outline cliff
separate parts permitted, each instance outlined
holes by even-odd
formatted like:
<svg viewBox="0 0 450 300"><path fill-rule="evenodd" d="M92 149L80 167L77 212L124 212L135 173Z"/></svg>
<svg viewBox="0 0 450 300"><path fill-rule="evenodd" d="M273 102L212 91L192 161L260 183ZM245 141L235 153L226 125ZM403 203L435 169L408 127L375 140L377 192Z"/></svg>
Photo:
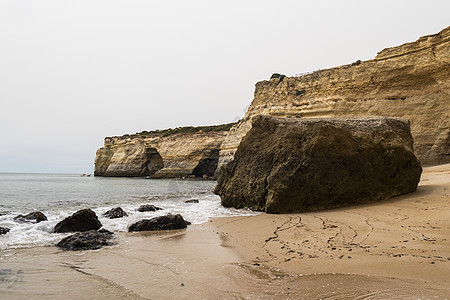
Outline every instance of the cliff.
<svg viewBox="0 0 450 300"><path fill-rule="evenodd" d="M243 136L250 130L252 118L258 115L268 115L282 117L314 118L352 116L360 117L379 116L404 118L409 120L414 141L415 153L423 165L450 164L450 26L438 33L423 37L414 42L382 50L374 59L367 61L357 61L352 64L318 71L297 77L281 77L259 82L255 86L254 98L244 118L230 130L220 150L219 168L233 159L236 150Z"/></svg>
<svg viewBox="0 0 450 300"><path fill-rule="evenodd" d="M218 162L220 146L226 136L227 131L215 131L213 132L194 132L188 133L137 135L132 136L110 137L105 138L103 148L98 149L96 154L94 175L112 177L112 176L135 177L147 176L153 178L190 177L209 177L214 175Z"/></svg>

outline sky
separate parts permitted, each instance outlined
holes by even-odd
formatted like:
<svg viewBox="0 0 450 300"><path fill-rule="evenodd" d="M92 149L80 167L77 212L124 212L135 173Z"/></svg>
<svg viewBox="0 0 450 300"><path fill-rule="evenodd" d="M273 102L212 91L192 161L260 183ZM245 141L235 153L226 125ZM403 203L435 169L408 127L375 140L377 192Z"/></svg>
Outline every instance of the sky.
<svg viewBox="0 0 450 300"><path fill-rule="evenodd" d="M104 137L172 127L221 124L235 121L243 116L253 97L255 83L269 78L274 72L293 76L297 74L374 58L382 49L413 41L424 35L436 33L450 25L450 0L391 0L365 1L355 0L277 1L191 0L187 1L117 0L0 0L0 172L93 173L95 151L102 146Z"/></svg>

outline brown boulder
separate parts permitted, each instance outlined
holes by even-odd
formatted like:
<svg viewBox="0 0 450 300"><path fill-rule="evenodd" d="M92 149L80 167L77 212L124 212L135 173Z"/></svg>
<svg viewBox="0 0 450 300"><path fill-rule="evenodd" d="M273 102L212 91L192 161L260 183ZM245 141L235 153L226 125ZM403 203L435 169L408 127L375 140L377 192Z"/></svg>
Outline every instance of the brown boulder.
<svg viewBox="0 0 450 300"><path fill-rule="evenodd" d="M237 150L234 160L227 164L221 172L214 192L220 196L223 206L241 208L246 207L271 213L300 212L334 208L352 204L372 202L415 191L420 178L421 167L413 152L413 142L408 122L398 119L380 117L374 118L327 118L315 119L281 118L258 116L254 120L252 128L243 139Z"/></svg>

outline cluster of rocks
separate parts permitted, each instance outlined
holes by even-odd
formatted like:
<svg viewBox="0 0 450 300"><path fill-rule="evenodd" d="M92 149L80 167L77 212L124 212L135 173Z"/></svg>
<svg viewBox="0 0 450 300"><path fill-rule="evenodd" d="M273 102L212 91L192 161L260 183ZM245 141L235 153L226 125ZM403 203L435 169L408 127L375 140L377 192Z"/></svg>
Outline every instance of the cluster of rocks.
<svg viewBox="0 0 450 300"><path fill-rule="evenodd" d="M100 229L102 225L97 216L91 209L83 209L64 219L55 226L54 232L58 233L73 232L77 232L76 234L66 237L59 242L57 246L64 250L91 250L98 249L103 246L111 245L114 234L104 229ZM149 219L143 219L131 225L128 230L129 232L138 231L173 230L186 228L189 223L185 221L181 215L174 215L168 214L168 215L156 217ZM105 212L104 216L111 219L129 216L121 207L117 207ZM161 210L161 208L147 204L139 207L138 211L143 212Z"/></svg>
<svg viewBox="0 0 450 300"><path fill-rule="evenodd" d="M102 228L102 225L95 212L90 209L83 209L78 211L56 224L53 230L54 233L62 233L77 232L63 239L56 245L63 250L93 250L113 244L114 233ZM140 231L175 230L185 228L192 223L187 221L179 214L173 215L168 213L167 215L141 220L131 225L128 229L129 232ZM46 221L47 217L41 212L34 212L29 214L16 216L14 220L18 222L37 222ZM120 207L116 207L109 210L102 215L105 217L111 219L126 217L129 215ZM163 209L149 204L143 204L136 210L139 212L145 212L162 210ZM0 226L0 235L8 233L11 229ZM198 203L198 200L189 200L185 203Z"/></svg>

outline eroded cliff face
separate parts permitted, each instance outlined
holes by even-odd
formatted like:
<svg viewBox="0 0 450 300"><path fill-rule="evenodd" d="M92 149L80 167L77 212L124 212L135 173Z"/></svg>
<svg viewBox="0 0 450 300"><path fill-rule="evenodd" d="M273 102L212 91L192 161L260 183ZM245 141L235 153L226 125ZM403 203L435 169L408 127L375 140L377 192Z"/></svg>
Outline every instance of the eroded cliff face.
<svg viewBox="0 0 450 300"><path fill-rule="evenodd" d="M450 26L437 34L423 37L414 42L382 50L375 59L362 62L358 61L350 65L318 71L298 77L275 78L270 80L257 82L253 101L244 118L230 130L221 148L219 163L219 168L233 159L236 150L242 138L251 129L251 119L257 115L268 115L282 117L316 118L325 117L356 116L361 117L376 116L397 117L409 119L414 142L415 153L423 165L430 165L450 163Z"/></svg>
<svg viewBox="0 0 450 300"><path fill-rule="evenodd" d="M104 147L97 150L95 161L95 166L94 175L112 177L112 176L135 177L147 176L153 178L162 178L185 177L191 176L200 177L207 176L212 178L218 164L220 146L228 133L225 131L217 132L206 132L175 134L168 136L126 137L111 137L105 138Z"/></svg>

